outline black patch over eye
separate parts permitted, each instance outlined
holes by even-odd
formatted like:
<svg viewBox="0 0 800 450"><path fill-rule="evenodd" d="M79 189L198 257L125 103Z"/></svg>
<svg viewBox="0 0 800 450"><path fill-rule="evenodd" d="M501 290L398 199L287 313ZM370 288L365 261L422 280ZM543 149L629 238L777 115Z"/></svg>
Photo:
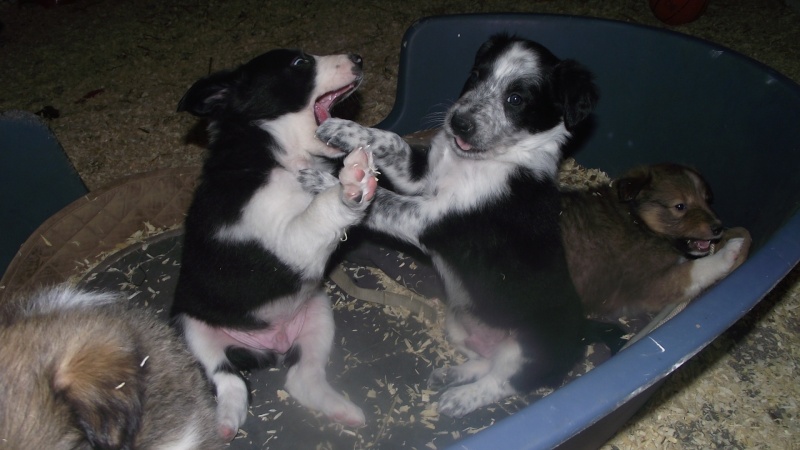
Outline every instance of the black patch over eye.
<svg viewBox="0 0 800 450"><path fill-rule="evenodd" d="M303 56L298 56L291 62L291 66L300 66L305 65L310 63L309 59Z"/></svg>
<svg viewBox="0 0 800 450"><path fill-rule="evenodd" d="M513 106L519 106L523 103L523 99L521 95L514 93L513 93L508 96L507 100L507 103Z"/></svg>

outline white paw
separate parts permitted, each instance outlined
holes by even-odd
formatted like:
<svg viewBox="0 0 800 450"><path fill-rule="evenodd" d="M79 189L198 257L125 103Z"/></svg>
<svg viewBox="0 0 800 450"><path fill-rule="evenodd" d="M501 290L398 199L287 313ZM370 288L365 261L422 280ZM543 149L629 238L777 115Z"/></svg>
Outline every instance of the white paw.
<svg viewBox="0 0 800 450"><path fill-rule="evenodd" d="M377 185L376 171L374 167L372 157L370 153L362 149L357 149L349 154L344 160L342 169L339 174L339 180L343 187L343 201L350 207L354 209L364 209L370 203L374 196Z"/></svg>
<svg viewBox="0 0 800 450"><path fill-rule="evenodd" d="M718 254L721 256L728 266L732 268L734 264L739 257L743 247L745 240L742 238L734 238L727 241L724 246Z"/></svg>
<svg viewBox="0 0 800 450"><path fill-rule="evenodd" d="M365 417L363 411L357 406L335 391L324 381L309 379L290 370L289 376L287 376L286 389L301 405L320 412L335 422L354 427L359 427L365 425Z"/></svg>
<svg viewBox="0 0 800 450"><path fill-rule="evenodd" d="M449 367L441 367L433 371L429 377L427 383L428 388L433 389L439 389L448 386L453 383L452 377L450 377L453 372L449 370Z"/></svg>
<svg viewBox="0 0 800 450"><path fill-rule="evenodd" d="M434 370L428 380L428 386L431 388L437 388L462 385L468 383L474 382L487 374L491 369L491 361L484 359L471 359L465 363L457 366L445 367Z"/></svg>
<svg viewBox="0 0 800 450"><path fill-rule="evenodd" d="M239 377L231 373L217 372L213 377L217 393L217 408L216 410L218 434L226 441L232 440L236 435L240 427L246 419L248 410L248 395L245 382Z"/></svg>
<svg viewBox="0 0 800 450"><path fill-rule="evenodd" d="M698 295L704 290L721 279L726 276L742 263L746 255L749 248L749 239L741 238L731 238L725 243L724 247L715 254L689 262L692 264L690 273L691 281L683 294L688 298L693 298Z"/></svg>
<svg viewBox="0 0 800 450"><path fill-rule="evenodd" d="M364 426L366 422L364 413L360 408L342 396L334 392L330 392L325 397L320 407L320 411L333 421L351 427L359 427Z"/></svg>
<svg viewBox="0 0 800 450"><path fill-rule="evenodd" d="M454 387L447 390L441 395L438 404L438 411L442 414L456 418L460 418L479 408L492 402L484 400L484 396L476 386L476 383Z"/></svg>
<svg viewBox="0 0 800 450"><path fill-rule="evenodd" d="M516 393L506 379L502 381L492 376L486 376L475 382L451 388L445 391L440 397L438 404L438 409L440 413L453 417L459 418L479 408L501 400Z"/></svg>

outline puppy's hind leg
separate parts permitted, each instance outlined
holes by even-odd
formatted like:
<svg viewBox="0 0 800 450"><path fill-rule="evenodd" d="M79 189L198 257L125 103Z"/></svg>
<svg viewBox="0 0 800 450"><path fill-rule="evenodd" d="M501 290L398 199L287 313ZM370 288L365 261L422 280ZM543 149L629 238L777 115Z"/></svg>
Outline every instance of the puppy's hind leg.
<svg viewBox="0 0 800 450"><path fill-rule="evenodd" d="M450 367L443 367L433 371L428 380L428 388L437 389L444 387L453 387L473 382L490 372L492 365L490 360L478 357L479 358L469 360L461 365Z"/></svg>
<svg viewBox="0 0 800 450"><path fill-rule="evenodd" d="M361 426L365 424L365 417L361 409L333 389L327 381L325 371L334 337L334 323L329 298L321 292L308 300L305 321L294 345L299 347L299 359L287 372L286 389L300 404L323 413L334 421L350 426Z"/></svg>
<svg viewBox="0 0 800 450"><path fill-rule="evenodd" d="M217 405L216 409L218 434L227 441L233 440L246 418L249 404L248 392L246 384L239 372L227 359L225 352L230 340L218 330L202 322L187 316L178 316L178 321L182 329L189 349L200 363L214 386L216 391Z"/></svg>
<svg viewBox="0 0 800 450"><path fill-rule="evenodd" d="M524 362L520 345L515 339L508 339L497 347L493 356L482 369L486 370L484 374L471 383L449 388L439 398L438 409L440 413L456 418L461 417L479 408L503 399L517 392L510 382L511 378L521 370ZM464 367L473 362L471 361L459 367Z"/></svg>

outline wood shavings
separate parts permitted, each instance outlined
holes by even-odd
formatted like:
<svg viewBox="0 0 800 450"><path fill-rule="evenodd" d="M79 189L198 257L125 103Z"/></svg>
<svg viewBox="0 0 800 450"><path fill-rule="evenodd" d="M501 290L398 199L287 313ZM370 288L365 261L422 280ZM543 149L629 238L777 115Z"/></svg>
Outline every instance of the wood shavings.
<svg viewBox="0 0 800 450"><path fill-rule="evenodd" d="M559 183L561 187L582 188L591 189L608 184L611 180L609 176L601 170L593 168L587 168L580 165L576 162L574 158L565 158L560 167L559 174Z"/></svg>
<svg viewBox="0 0 800 450"><path fill-rule="evenodd" d="M290 395L286 391L282 389L278 389L276 392L277 398L281 401L287 401L290 397Z"/></svg>
<svg viewBox="0 0 800 450"><path fill-rule="evenodd" d="M430 436L415 448L439 448L492 425L497 417L513 414L531 401L550 393L552 389L542 389L528 396L512 397L484 409L485 422L471 417L457 420L437 414L436 408L439 392L425 389L425 381L433 368L463 362L465 358L449 346L443 331L443 314L437 314L437 321L417 317L404 309L355 300L327 282L326 287L332 300L334 313L350 321L337 326L337 345L341 354L342 365L328 372L334 386L341 386L342 392L365 409L374 424L373 428L354 430L331 423L327 418L305 411L281 387L286 370L280 367L248 375L254 388L250 414L255 422L269 425L259 431L249 429L235 440L247 445L239 448L288 448L292 432L283 426L301 415L303 423L314 426L321 436L337 436L348 441L347 448L378 448L389 443L406 442L406 436ZM793 380L797 357L786 359L787 352L797 352L778 335L760 329L755 353L742 353L739 358L742 370L718 375L718 379L726 380L721 388L710 382L701 387L713 398L725 400L736 408L719 408L705 396L693 396L693 404L658 409L660 426L654 432L634 433L623 432L617 439L633 442L626 447L615 443L616 448L639 448L653 446L681 448L689 443L697 448L750 445L756 448L764 434L772 433L788 444L793 442L793 435L785 431L796 423L797 406L793 399L779 396L765 400L763 392L755 392L741 380L756 378L759 371L769 372L773 380ZM134 263L126 263L108 270L108 274L122 277L120 285L132 300L144 300L144 304L160 314L167 310L158 304L176 278L160 271L176 270L180 263L159 245L150 241L134 246L142 257ZM401 379L392 378L393 369L385 364L405 357L403 364L414 364L413 370ZM380 352L359 348L364 343L366 330L373 334L376 342L387 342L388 347ZM372 364L381 375L371 386L357 380ZM361 281L377 277L375 268L354 267L350 269ZM782 361L782 370L775 370L776 364L764 364L760 354L773 354ZM408 288L388 277L380 277L380 285L399 290ZM796 318L800 307L791 303L781 314ZM759 412L755 417L741 417L740 409L756 407ZM592 369L593 365L588 361L574 371L575 376ZM272 382L266 384L257 378L270 374ZM348 387L342 383L354 379L355 384ZM443 311L441 301L431 301ZM327 448L339 448L326 441ZM97 279L93 272L86 279ZM587 358L595 352L589 349Z"/></svg>
<svg viewBox="0 0 800 450"><path fill-rule="evenodd" d="M170 227L155 227L147 221L142 222L143 228L135 232L124 241L124 243L117 244L113 250L98 253L91 262L87 259L76 263L75 274L67 281L71 284L75 284L96 269L99 264L110 259L115 255L135 245L140 244L146 249L147 247L147 240L171 231L181 228L182 224L177 224Z"/></svg>

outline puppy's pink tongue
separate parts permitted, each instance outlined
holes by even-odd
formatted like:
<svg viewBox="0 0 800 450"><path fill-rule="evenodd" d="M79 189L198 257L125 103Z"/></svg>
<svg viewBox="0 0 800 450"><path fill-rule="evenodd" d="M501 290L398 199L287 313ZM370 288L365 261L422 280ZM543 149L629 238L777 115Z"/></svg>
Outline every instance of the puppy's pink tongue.
<svg viewBox="0 0 800 450"><path fill-rule="evenodd" d="M330 117L329 113L327 108L319 103L315 103L313 108L316 121L319 126L326 120Z"/></svg>
<svg viewBox="0 0 800 450"><path fill-rule="evenodd" d="M707 240L696 240L698 241L694 241L694 245L698 250L705 251L709 250L711 242Z"/></svg>
<svg viewBox="0 0 800 450"><path fill-rule="evenodd" d="M461 150L465 151L469 151L472 147L471 145L458 136L455 136L455 141L457 145Z"/></svg>

